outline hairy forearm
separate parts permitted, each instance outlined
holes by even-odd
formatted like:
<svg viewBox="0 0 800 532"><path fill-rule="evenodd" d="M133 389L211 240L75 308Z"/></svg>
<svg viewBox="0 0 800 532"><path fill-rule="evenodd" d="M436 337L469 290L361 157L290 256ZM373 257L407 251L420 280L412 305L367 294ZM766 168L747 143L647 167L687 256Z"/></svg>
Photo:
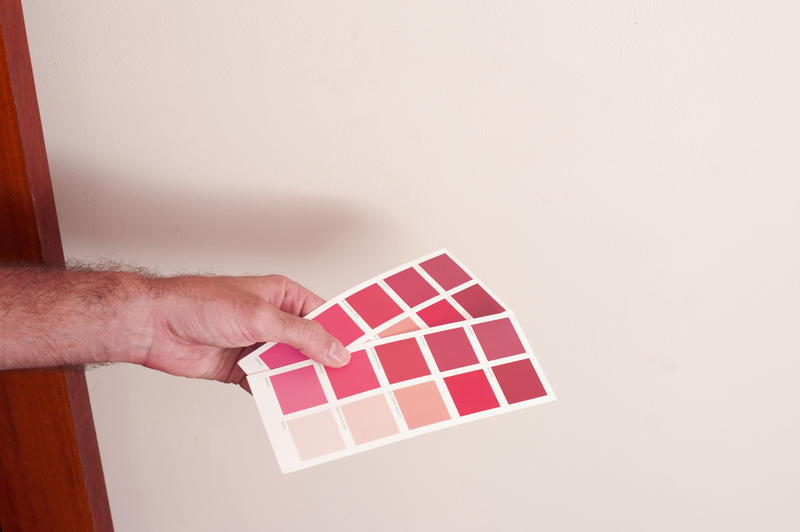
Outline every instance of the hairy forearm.
<svg viewBox="0 0 800 532"><path fill-rule="evenodd" d="M144 357L152 339L152 331L149 325L151 282L140 275L122 272L92 272L68 271L36 267L0 267L0 369L52 366L107 362L137 362Z"/></svg>

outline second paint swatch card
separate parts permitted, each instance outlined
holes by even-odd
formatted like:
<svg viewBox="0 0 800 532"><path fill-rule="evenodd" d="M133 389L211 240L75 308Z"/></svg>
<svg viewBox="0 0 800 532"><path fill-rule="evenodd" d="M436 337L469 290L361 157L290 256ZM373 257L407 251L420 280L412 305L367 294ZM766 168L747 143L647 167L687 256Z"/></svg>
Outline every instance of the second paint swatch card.
<svg viewBox="0 0 800 532"><path fill-rule="evenodd" d="M516 319L509 312L394 336L371 343L352 353L351 363L342 368L327 368L312 361L248 376L248 380L282 472L290 472L447 427L554 400L553 392Z"/></svg>

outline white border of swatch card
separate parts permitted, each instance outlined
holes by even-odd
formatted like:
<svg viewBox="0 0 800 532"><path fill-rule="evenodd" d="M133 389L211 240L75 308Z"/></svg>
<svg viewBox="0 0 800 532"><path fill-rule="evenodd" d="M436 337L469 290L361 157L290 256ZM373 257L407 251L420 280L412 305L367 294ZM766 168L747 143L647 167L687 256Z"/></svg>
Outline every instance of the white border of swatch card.
<svg viewBox="0 0 800 532"><path fill-rule="evenodd" d="M366 343L372 342L380 339L379 334L406 319L412 319L420 329L431 328L417 316L416 312L445 299L464 319L456 323L472 319L471 315L451 296L475 284L481 286L506 312L510 309L469 269L450 252L443 248L396 267L370 279L338 295L306 315L305 319L312 319L338 303L348 316L363 330L369 331L346 346L352 351L361 347ZM376 283L387 293L402 310L400 314L373 329L366 324L345 299L355 293ZM383 279L409 268L414 268L439 294L413 307L409 307L402 299ZM419 266L420 263L438 256L446 253L471 279L447 291ZM241 359L238 364L248 375L271 370L259 356L265 351L274 346L277 342L267 342Z"/></svg>
<svg viewBox="0 0 800 532"><path fill-rule="evenodd" d="M270 382L270 376L284 372L285 367L248 376L248 381L281 471L287 473L303 469L431 432L557 400L551 386L534 354L526 337L513 313L508 311L494 315L388 337L359 347L367 350L369 358L376 358L375 346L421 336L444 330L464 328L468 335L478 356L478 363L442 372L437 370L435 362L428 360L431 375L392 384L379 378L381 384L376 388L338 400L331 392L331 386L323 366L316 362L296 365L303 366L314 365L328 401L322 405L284 415ZM399 432L367 443L355 444L353 436L349 432L341 406L377 395L383 395L388 398ZM286 422L326 410L333 410L336 425L345 444L344 449L306 460L301 459L298 451ZM444 401L449 404L450 418L430 425L409 429L392 391L428 381L434 381ZM484 369L499 403L498 407L462 416L455 410L444 382L444 377ZM522 360L530 360L547 395L509 404L506 399L490 368ZM491 360L487 359L472 330L471 325L504 318L509 318L524 347L524 353Z"/></svg>

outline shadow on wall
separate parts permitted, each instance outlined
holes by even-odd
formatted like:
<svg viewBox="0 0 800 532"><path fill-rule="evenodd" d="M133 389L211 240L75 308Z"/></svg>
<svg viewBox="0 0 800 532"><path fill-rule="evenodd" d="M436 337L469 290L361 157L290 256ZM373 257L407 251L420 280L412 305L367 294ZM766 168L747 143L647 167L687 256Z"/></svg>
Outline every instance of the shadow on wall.
<svg viewBox="0 0 800 532"><path fill-rule="evenodd" d="M368 247L387 231L387 219L355 202L313 194L303 195L271 191L267 182L254 180L250 188L227 186L218 179L198 178L196 187L180 187L174 179L146 180L80 168L68 169L52 163L57 207L63 237L70 253L86 256L112 257L124 260L141 260L142 256L163 259L191 260L206 264L211 256L232 255L238 260L260 262L265 259L318 257L332 250L338 253L348 250L356 253Z"/></svg>

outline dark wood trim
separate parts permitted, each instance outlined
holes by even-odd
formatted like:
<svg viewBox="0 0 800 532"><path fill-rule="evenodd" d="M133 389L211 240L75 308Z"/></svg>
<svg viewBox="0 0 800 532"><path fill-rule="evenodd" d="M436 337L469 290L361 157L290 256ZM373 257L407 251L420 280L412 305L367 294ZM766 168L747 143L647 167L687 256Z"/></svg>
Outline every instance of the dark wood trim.
<svg viewBox="0 0 800 532"><path fill-rule="evenodd" d="M0 528L5 532L20 530L90 530L109 531L113 529L86 382L82 368L0 372ZM39 262L61 267L64 262L20 0L0 0L0 261Z"/></svg>

